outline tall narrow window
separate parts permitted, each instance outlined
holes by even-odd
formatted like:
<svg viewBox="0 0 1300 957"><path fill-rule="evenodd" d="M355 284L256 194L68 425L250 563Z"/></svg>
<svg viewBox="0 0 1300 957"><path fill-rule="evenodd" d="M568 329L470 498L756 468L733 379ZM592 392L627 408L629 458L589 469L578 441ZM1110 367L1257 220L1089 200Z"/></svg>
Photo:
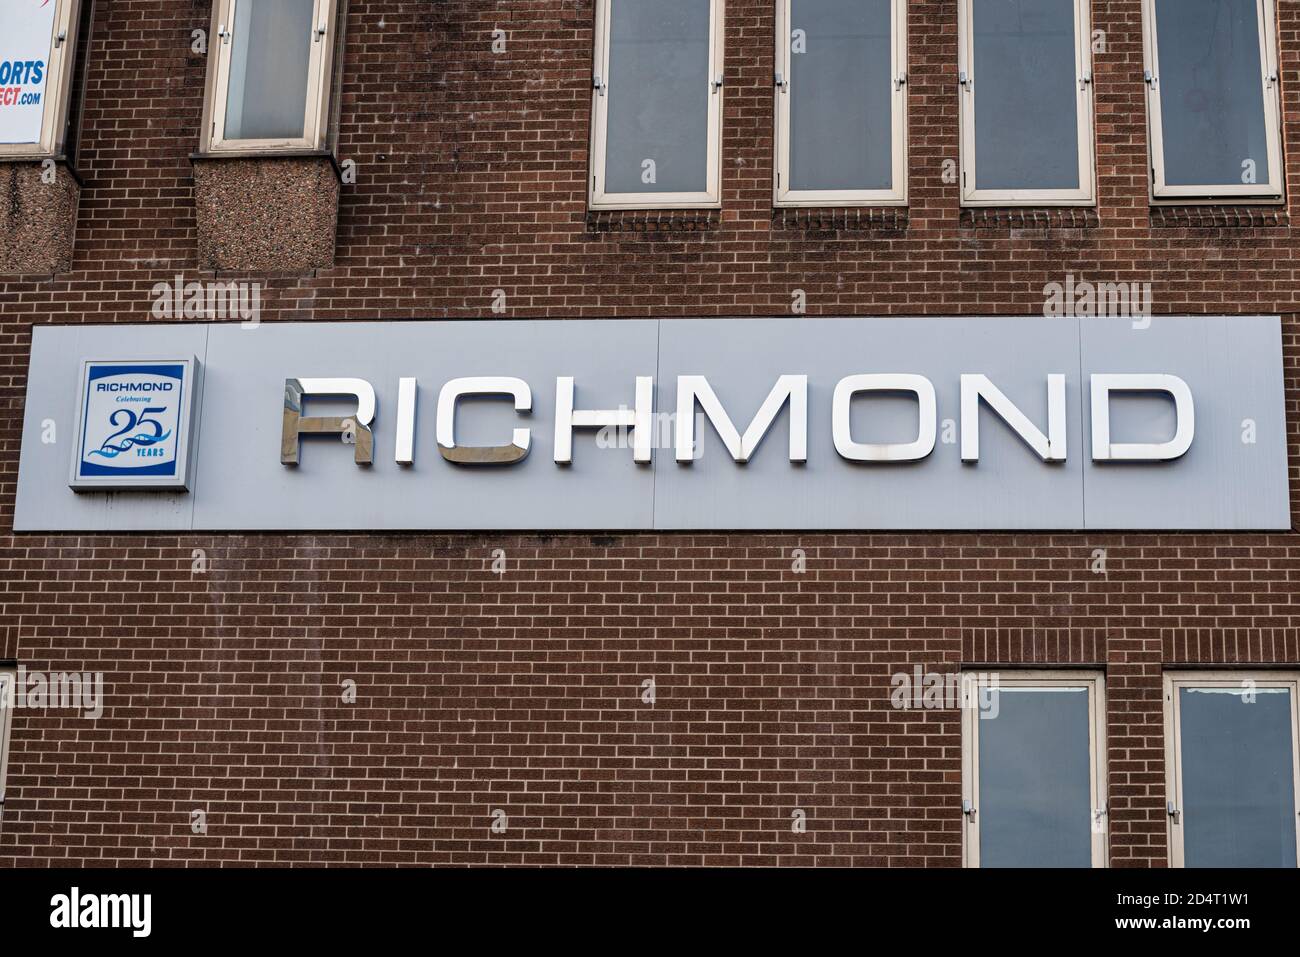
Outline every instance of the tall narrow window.
<svg viewBox="0 0 1300 957"><path fill-rule="evenodd" d="M205 127L205 149L213 150L267 151L297 149L322 149L325 142L336 13L334 0L217 0L214 6L213 33Z"/></svg>
<svg viewBox="0 0 1300 957"><path fill-rule="evenodd" d="M1300 825L1300 759L1297 749L1300 727L1297 718L1297 694L1300 678L1295 673L1212 673L1166 674L1165 685L1167 803L1171 865L1177 867L1296 867Z"/></svg>
<svg viewBox="0 0 1300 957"><path fill-rule="evenodd" d="M959 89L961 121L962 195L965 205L1090 205L1095 199L1093 155L1091 57L1088 0L959 0Z"/></svg>
<svg viewBox="0 0 1300 957"><path fill-rule="evenodd" d="M1282 181L1276 41L1271 0L1144 0L1148 117L1153 200L1204 200L1277 201L1282 197Z"/></svg>
<svg viewBox="0 0 1300 957"><path fill-rule="evenodd" d="M991 684L981 683L965 701L963 765L964 860L969 867L1099 867L1107 864L1104 679L1100 674L1060 672L999 673Z"/></svg>
<svg viewBox="0 0 1300 957"><path fill-rule="evenodd" d="M55 155L62 152L66 135L75 41L80 5L78 0L8 0L0 5L0 155Z"/></svg>
<svg viewBox="0 0 1300 957"><path fill-rule="evenodd" d="M775 197L777 205L796 206L906 203L906 0L780 0L777 7L776 86L777 143Z"/></svg>
<svg viewBox="0 0 1300 957"><path fill-rule="evenodd" d="M590 203L593 208L677 208L718 206L720 200L723 0L597 0Z"/></svg>

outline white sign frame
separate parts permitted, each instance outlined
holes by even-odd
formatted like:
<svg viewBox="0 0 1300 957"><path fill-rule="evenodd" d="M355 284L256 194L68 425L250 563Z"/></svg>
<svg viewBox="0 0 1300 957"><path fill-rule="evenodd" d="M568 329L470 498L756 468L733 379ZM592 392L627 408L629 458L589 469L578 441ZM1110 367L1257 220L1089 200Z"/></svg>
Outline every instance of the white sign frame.
<svg viewBox="0 0 1300 957"><path fill-rule="evenodd" d="M69 473L69 487L76 491L86 491L122 489L190 491L192 467L191 448L197 423L195 382L199 366L197 357L184 358L110 359L83 359L80 364L79 384L74 444ZM102 366L136 370L149 367L182 367L179 404L176 416L177 435L174 474L169 476L153 474L109 474L96 475L83 473L83 457L91 371Z"/></svg>

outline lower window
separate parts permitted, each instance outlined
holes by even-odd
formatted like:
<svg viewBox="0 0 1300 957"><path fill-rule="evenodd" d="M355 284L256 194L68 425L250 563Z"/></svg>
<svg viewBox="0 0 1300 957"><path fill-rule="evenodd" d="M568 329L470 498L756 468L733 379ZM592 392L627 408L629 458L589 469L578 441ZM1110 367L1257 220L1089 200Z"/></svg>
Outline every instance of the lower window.
<svg viewBox="0 0 1300 957"><path fill-rule="evenodd" d="M971 867L1101 867L1107 865L1104 677L1096 672L1039 672L967 674L963 718L963 770L964 864Z"/></svg>
<svg viewBox="0 0 1300 957"><path fill-rule="evenodd" d="M1167 804L1171 866L1180 867L1296 867L1300 824L1300 759L1298 755L1297 691L1300 675L1292 673L1243 672L1196 672L1165 675Z"/></svg>

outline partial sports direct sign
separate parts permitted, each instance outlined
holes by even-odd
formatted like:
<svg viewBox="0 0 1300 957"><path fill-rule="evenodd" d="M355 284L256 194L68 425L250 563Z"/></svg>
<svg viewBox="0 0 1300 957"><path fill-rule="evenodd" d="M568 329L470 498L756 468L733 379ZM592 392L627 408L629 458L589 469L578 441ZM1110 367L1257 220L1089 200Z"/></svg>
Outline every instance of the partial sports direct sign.
<svg viewBox="0 0 1300 957"><path fill-rule="evenodd" d="M1147 324L1101 319L971 319L574 320L45 326L34 329L15 517L16 530L121 530L1160 529L1285 529L1291 527L1280 323L1276 317L1154 318Z"/></svg>
<svg viewBox="0 0 1300 957"><path fill-rule="evenodd" d="M36 143L40 141L45 107L45 96L56 9L54 0L5 0L0 6L0 144L17 144Z"/></svg>

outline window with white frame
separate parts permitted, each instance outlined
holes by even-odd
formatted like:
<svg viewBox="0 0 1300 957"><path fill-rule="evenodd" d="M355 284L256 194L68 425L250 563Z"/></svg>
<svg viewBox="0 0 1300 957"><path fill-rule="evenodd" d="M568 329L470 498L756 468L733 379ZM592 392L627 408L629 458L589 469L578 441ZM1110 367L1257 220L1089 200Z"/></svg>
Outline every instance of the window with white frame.
<svg viewBox="0 0 1300 957"><path fill-rule="evenodd" d="M1276 201L1282 198L1282 178L1276 38L1271 0L1143 0L1147 97L1152 199L1158 201Z"/></svg>
<svg viewBox="0 0 1300 957"><path fill-rule="evenodd" d="M262 152L289 150L316 150L325 148L331 85L330 81L337 16L337 0L215 0L204 127L204 150Z"/></svg>
<svg viewBox="0 0 1300 957"><path fill-rule="evenodd" d="M959 0L959 78L962 201L966 205L1091 205L1095 200L1093 145L1091 51L1088 0Z"/></svg>
<svg viewBox="0 0 1300 957"><path fill-rule="evenodd" d="M906 203L906 0L779 0L777 5L775 202L780 206L850 205L857 204L901 205Z"/></svg>
<svg viewBox="0 0 1300 957"><path fill-rule="evenodd" d="M1171 866L1178 867L1296 867L1300 827L1300 759L1297 708L1300 674L1272 672L1192 672L1167 674L1164 681L1166 734L1167 815Z"/></svg>
<svg viewBox="0 0 1300 957"><path fill-rule="evenodd" d="M1099 673L1049 671L1001 672L964 677L963 714L963 768L964 864L970 867L1104 867L1107 863L1105 704L1104 677Z"/></svg>
<svg viewBox="0 0 1300 957"><path fill-rule="evenodd" d="M13 711L15 699L15 672L11 669L0 669L0 803L3 803L5 791L9 750L11 716Z"/></svg>
<svg viewBox="0 0 1300 957"><path fill-rule="evenodd" d="M74 48L80 9L80 0L8 0L0 5L0 155L54 156L62 152L65 139L74 60Z"/></svg>
<svg viewBox="0 0 1300 957"><path fill-rule="evenodd" d="M590 197L591 208L633 209L717 207L720 199L724 0L597 0L593 89Z"/></svg>

